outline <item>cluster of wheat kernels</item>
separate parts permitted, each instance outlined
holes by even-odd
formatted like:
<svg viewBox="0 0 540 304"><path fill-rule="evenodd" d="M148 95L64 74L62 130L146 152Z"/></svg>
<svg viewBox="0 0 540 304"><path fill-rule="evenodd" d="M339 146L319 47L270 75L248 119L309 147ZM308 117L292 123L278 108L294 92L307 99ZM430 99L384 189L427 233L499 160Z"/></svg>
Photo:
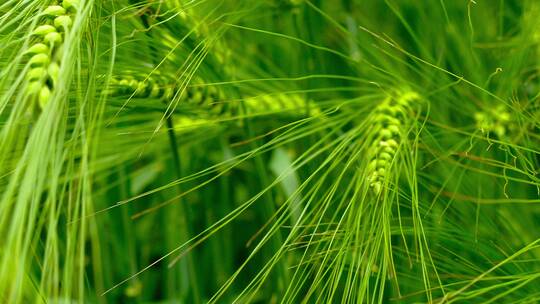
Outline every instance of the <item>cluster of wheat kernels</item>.
<svg viewBox="0 0 540 304"><path fill-rule="evenodd" d="M159 99L169 100L173 98L175 93L175 86L166 84L168 81L159 80L153 77L146 79L139 79L130 75L119 77L115 77L111 78L110 83L112 87L108 92L109 95L123 95L127 94L132 95L137 98L147 98L147 97Z"/></svg>
<svg viewBox="0 0 540 304"><path fill-rule="evenodd" d="M378 195L381 191L386 179L389 175L390 168L396 156L399 147L404 137L403 133L410 116L411 102L419 98L417 94L409 91L410 92L401 93L391 97L386 98L374 111L373 117L375 125L374 132L375 136L368 152L370 161L368 165L368 178L369 184L374 193Z"/></svg>
<svg viewBox="0 0 540 304"><path fill-rule="evenodd" d="M306 102L302 95L291 93L293 94L285 93L279 93L275 94L264 94L252 97L245 98L244 101L249 114L267 114L283 112L302 114L305 112L306 108L309 108L310 115L317 115L321 113L321 111L314 102Z"/></svg>
<svg viewBox="0 0 540 304"><path fill-rule="evenodd" d="M72 16L76 11L78 4L78 0L65 0L55 5L50 5L43 11L43 15L46 17L45 22L37 27L32 34L36 39L32 45L26 52L31 55L28 63L30 68L27 74L28 84L28 92L33 95L37 95L39 105L42 109L46 105L57 82L60 68L61 45L65 37L65 34L73 23Z"/></svg>
<svg viewBox="0 0 540 304"><path fill-rule="evenodd" d="M181 93L180 100L184 100L188 103L203 107L207 107L216 108L223 97L220 91L214 86L210 85L206 86L202 85L203 81L199 79L192 81L193 84L184 88L177 84L174 80L157 74L157 76L139 77L129 75L111 78L112 89L108 93L113 96L118 95L130 95L137 98L152 98L161 99L168 102L174 98L177 93Z"/></svg>
<svg viewBox="0 0 540 304"><path fill-rule="evenodd" d="M512 131L516 129L516 125L512 121L510 113L507 110L505 105L499 105L493 109L489 111L477 112L474 116L476 123L477 128L483 133L494 134L500 139L506 138Z"/></svg>

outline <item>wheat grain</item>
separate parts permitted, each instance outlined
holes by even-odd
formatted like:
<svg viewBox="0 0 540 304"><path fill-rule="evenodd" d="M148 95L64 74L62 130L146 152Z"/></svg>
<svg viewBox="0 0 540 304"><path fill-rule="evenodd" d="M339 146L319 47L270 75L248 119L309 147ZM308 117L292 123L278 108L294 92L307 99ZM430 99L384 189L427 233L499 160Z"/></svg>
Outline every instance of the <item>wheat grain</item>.
<svg viewBox="0 0 540 304"><path fill-rule="evenodd" d="M42 43L38 43L33 45L27 50L27 53L32 54L45 54L49 52L49 47L46 45Z"/></svg>
<svg viewBox="0 0 540 304"><path fill-rule="evenodd" d="M63 0L62 2L62 6L66 9L71 9L76 10L78 8L79 4L79 0Z"/></svg>
<svg viewBox="0 0 540 304"><path fill-rule="evenodd" d="M61 6L57 5L50 5L45 9L43 13L46 15L53 16L57 16L64 15L66 12L65 8Z"/></svg>

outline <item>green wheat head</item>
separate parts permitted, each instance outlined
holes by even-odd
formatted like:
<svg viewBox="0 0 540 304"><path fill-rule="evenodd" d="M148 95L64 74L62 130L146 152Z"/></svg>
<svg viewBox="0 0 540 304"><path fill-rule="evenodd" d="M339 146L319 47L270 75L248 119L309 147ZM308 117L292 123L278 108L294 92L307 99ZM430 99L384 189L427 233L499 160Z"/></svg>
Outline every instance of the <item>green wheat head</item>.
<svg viewBox="0 0 540 304"><path fill-rule="evenodd" d="M368 173L370 185L376 195L380 194L382 186L392 173L392 164L397 159L396 154L399 147L403 140L407 140L404 134L405 130L410 126L412 103L419 100L418 94L411 92L403 92L394 97L389 97L382 102L375 110L373 119L375 126L373 132L375 133L373 142L369 152L370 156L370 161L368 167Z"/></svg>

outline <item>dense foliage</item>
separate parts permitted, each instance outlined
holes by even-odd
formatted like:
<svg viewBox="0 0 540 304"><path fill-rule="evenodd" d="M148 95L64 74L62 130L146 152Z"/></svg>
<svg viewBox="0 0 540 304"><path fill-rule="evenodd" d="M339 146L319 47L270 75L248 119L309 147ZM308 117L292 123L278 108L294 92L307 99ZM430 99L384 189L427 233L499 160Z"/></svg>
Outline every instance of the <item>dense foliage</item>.
<svg viewBox="0 0 540 304"><path fill-rule="evenodd" d="M540 303L540 2L536 0L135 0L4 0L0 5L0 303Z"/></svg>

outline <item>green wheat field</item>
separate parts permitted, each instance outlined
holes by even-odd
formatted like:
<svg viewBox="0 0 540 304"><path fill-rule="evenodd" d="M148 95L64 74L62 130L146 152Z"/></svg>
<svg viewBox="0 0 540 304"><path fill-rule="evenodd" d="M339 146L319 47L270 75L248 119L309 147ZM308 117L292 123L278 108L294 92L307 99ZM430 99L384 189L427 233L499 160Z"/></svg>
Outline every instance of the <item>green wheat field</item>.
<svg viewBox="0 0 540 304"><path fill-rule="evenodd" d="M137 303L144 304L277 303L540 303L540 0L0 0L0 304Z"/></svg>

